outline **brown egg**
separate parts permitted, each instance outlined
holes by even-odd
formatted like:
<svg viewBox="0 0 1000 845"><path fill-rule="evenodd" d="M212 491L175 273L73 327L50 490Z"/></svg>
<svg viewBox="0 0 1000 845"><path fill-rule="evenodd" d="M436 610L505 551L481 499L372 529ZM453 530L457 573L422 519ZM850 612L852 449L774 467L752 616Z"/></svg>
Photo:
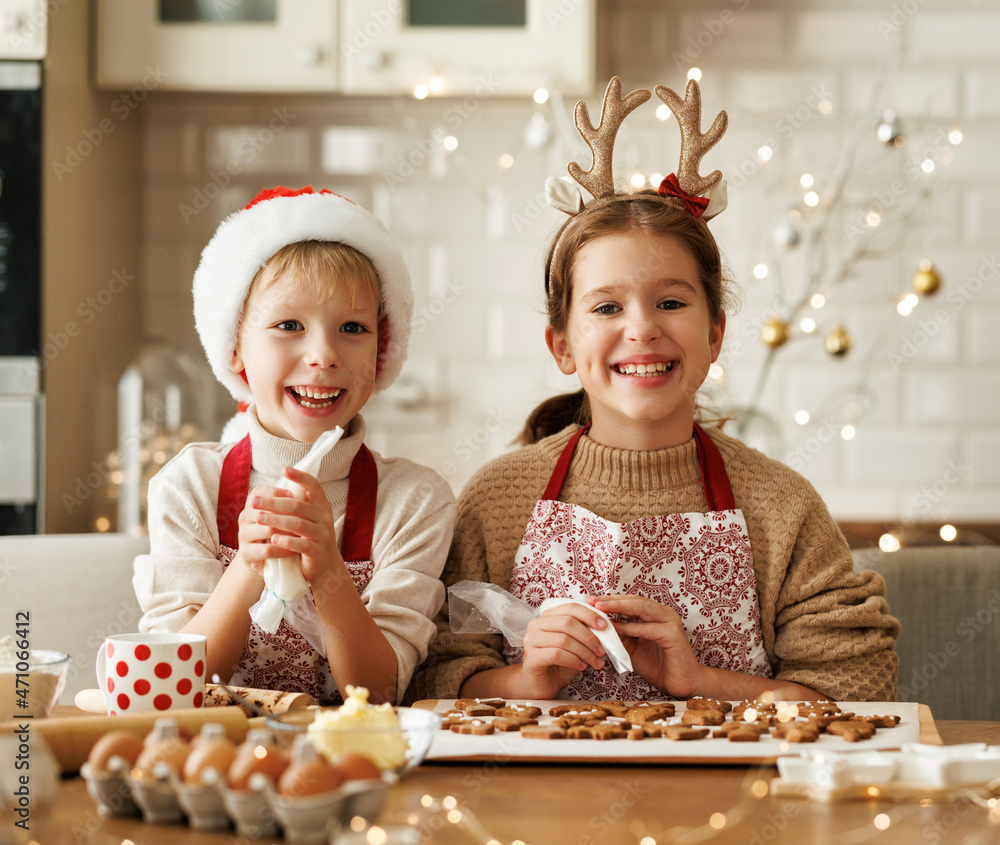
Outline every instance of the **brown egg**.
<svg viewBox="0 0 1000 845"><path fill-rule="evenodd" d="M126 761L127 768L131 768L144 748L143 737L134 731L122 729L115 729L103 735L92 747L87 761L92 772L97 773L104 773L109 771L109 763L113 757L120 757Z"/></svg>
<svg viewBox="0 0 1000 845"><path fill-rule="evenodd" d="M298 798L331 792L339 788L346 779L342 771L332 765L322 756L291 763L281 776L278 785L278 791L281 795Z"/></svg>
<svg viewBox="0 0 1000 845"><path fill-rule="evenodd" d="M203 773L208 769L213 769L221 775L227 774L237 754L237 749L235 744L225 736L215 736L207 738L200 736L192 744L190 753L185 761L183 771L183 778L186 783L201 783Z"/></svg>
<svg viewBox="0 0 1000 845"><path fill-rule="evenodd" d="M179 737L167 737L158 739L152 742L147 742L135 762L135 767L142 776L151 777L155 776L154 770L160 762L164 762L173 769L176 774L180 775L183 770L186 759L190 752L191 746L187 740Z"/></svg>
<svg viewBox="0 0 1000 845"><path fill-rule="evenodd" d="M287 768L289 761L288 755L276 744L272 742L269 744L258 739L249 739L238 748L228 772L228 781L231 789L241 791L250 789L249 781L253 774L260 773L269 777L276 784L283 771Z"/></svg>
<svg viewBox="0 0 1000 845"><path fill-rule="evenodd" d="M345 780L381 779L382 774L381 770L370 758L363 754L355 752L347 752L334 758L333 764L344 776Z"/></svg>

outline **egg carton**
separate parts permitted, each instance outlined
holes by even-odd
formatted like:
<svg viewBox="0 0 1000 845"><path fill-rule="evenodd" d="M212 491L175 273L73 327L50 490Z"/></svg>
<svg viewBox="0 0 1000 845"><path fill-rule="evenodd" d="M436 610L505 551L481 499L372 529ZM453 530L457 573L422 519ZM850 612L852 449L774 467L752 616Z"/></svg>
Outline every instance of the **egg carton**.
<svg viewBox="0 0 1000 845"><path fill-rule="evenodd" d="M336 790L318 795L294 798L277 794L272 779L258 772L250 777L248 790L233 790L215 769L206 769L201 784L182 783L169 765L159 763L150 776L136 777L122 757L112 757L107 772L94 772L88 762L80 770L101 817L142 817L146 823L157 824L187 823L194 830L213 831L235 828L237 834L248 839L260 839L282 835L287 842L327 843L330 835L349 824L351 818L360 817L371 823L381 814L388 788L399 779L394 773L384 773L381 780L348 781Z"/></svg>

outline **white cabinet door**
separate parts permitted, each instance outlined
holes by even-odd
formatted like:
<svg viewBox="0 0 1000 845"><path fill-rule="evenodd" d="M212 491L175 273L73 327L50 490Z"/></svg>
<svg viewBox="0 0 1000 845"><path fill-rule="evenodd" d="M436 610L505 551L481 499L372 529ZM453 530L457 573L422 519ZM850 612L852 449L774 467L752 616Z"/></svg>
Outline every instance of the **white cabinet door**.
<svg viewBox="0 0 1000 845"><path fill-rule="evenodd" d="M337 4L326 0L265 0L251 4L229 0L187 0L97 0L96 53L96 80L99 87L117 89L140 87L149 90L256 91L332 91L338 88ZM180 14L185 8L195 16L202 7L208 15L221 10L237 14L245 12L244 5L257 11L257 19L229 21L191 20Z"/></svg>

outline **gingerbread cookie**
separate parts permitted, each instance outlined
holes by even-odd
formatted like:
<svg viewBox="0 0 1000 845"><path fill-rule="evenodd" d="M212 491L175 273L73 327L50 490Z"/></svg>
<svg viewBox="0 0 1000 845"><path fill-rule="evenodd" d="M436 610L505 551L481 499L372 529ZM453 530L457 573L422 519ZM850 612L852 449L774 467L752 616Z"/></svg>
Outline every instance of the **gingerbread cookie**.
<svg viewBox="0 0 1000 845"><path fill-rule="evenodd" d="M566 738L567 734L566 730L554 726L546 725L527 725L520 728L520 735L528 739L545 739L549 740Z"/></svg>
<svg viewBox="0 0 1000 845"><path fill-rule="evenodd" d="M730 712L733 708L732 704L727 701L699 696L695 696L687 700L686 704L689 710L716 710L725 713Z"/></svg>
<svg viewBox="0 0 1000 845"><path fill-rule="evenodd" d="M523 727L529 725L537 725L539 721L535 718L531 718L524 716L514 716L512 717L497 717L492 720L492 724L497 731L506 732L513 732L518 731Z"/></svg>
<svg viewBox="0 0 1000 845"><path fill-rule="evenodd" d="M495 729L493 725L480 719L472 719L459 724L451 725L450 731L461 734L478 735L489 735L493 734Z"/></svg>
<svg viewBox="0 0 1000 845"><path fill-rule="evenodd" d="M709 732L708 728L698 728L679 725L668 725L663 730L663 735L672 740L678 741L697 740L708 736Z"/></svg>
<svg viewBox="0 0 1000 845"><path fill-rule="evenodd" d="M536 719L542 715L542 710L535 706L529 705L511 704L509 703L496 709L496 715L500 717L524 717Z"/></svg>
<svg viewBox="0 0 1000 845"><path fill-rule="evenodd" d="M713 726L721 726L725 720L725 715L722 711L709 709L697 709L693 710L689 709L682 714L681 720L684 725Z"/></svg>

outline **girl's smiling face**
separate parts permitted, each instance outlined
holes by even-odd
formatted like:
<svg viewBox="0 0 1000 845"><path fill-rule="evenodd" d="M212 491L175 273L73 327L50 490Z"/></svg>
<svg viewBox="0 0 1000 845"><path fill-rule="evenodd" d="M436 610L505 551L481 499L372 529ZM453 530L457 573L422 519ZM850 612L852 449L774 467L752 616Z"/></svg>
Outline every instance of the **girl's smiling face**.
<svg viewBox="0 0 1000 845"><path fill-rule="evenodd" d="M319 302L311 284L302 284L298 271L291 270L250 294L232 363L233 372L245 374L262 427L275 436L311 443L322 433L338 425L345 428L370 397L374 383L379 342L378 305L360 285L338 284Z"/></svg>
<svg viewBox="0 0 1000 845"><path fill-rule="evenodd" d="M695 394L720 352L725 326L724 314L717 324L712 319L694 258L676 237L631 230L599 236L585 244L574 261L569 316L565 330L546 329L546 341L562 373L576 373L589 399L593 422L589 437L604 445L633 450L651 450L682 444L692 437Z"/></svg>

